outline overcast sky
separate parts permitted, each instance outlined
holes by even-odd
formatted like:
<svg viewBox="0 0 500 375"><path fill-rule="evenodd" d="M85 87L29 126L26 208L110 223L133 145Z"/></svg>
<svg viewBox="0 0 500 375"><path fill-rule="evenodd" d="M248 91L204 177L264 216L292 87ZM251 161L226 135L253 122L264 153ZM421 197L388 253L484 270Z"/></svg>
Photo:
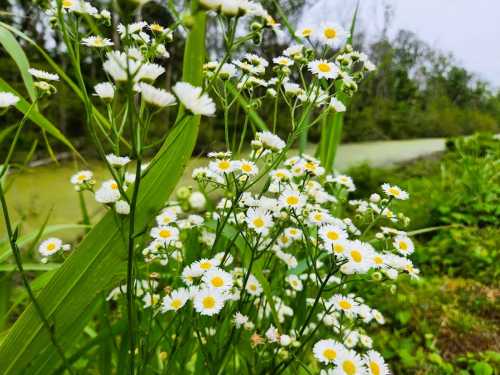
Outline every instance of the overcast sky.
<svg viewBox="0 0 500 375"><path fill-rule="evenodd" d="M490 81L495 87L500 87L500 0L360 0L360 12L363 23L363 28L370 32L379 33L383 25L384 4L390 4L394 10L390 35L399 29L403 28L416 32L421 39L444 52L452 52L458 62L476 74L481 78ZM313 0L314 5L308 11L307 18L312 16L316 19L337 19L344 24L349 23L349 19L357 0Z"/></svg>

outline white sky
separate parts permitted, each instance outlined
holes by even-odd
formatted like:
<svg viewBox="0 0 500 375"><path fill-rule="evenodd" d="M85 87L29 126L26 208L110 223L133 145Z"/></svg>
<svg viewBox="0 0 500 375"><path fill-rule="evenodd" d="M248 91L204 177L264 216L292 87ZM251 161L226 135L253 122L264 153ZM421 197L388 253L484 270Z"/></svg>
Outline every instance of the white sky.
<svg viewBox="0 0 500 375"><path fill-rule="evenodd" d="M385 4L392 5L394 11L390 35L402 28L413 31L422 39L432 46L444 52L451 52L459 63L481 78L490 81L495 87L500 87L500 0L360 0L360 17L364 29L378 34L382 30L384 8ZM349 25L356 0L311 0L312 5L307 12L305 18L337 20L345 26Z"/></svg>

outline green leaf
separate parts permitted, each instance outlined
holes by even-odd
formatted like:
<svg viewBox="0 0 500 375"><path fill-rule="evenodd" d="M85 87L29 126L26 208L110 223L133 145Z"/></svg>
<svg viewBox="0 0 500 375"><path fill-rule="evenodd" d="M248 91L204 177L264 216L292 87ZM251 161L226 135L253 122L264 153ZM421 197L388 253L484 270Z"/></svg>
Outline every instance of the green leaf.
<svg viewBox="0 0 500 375"><path fill-rule="evenodd" d="M488 363L484 362L478 362L474 365L473 370L475 375L492 375L493 373L493 369Z"/></svg>
<svg viewBox="0 0 500 375"><path fill-rule="evenodd" d="M23 269L26 271L48 271L53 270L58 268L62 265L58 263L45 263L47 264L39 263L23 263ZM0 265L0 272L9 272L16 271L18 267L14 264L4 264Z"/></svg>
<svg viewBox="0 0 500 375"><path fill-rule="evenodd" d="M68 147L72 151L76 154L81 157L77 150L72 144L61 132L61 131L44 116L39 112L36 109L32 108L28 114L28 118L42 129L60 141ZM24 114L26 114L30 108L31 104L27 101L18 93L6 82L0 78L0 91L7 91L12 93L20 98L18 102L15 106L18 110Z"/></svg>
<svg viewBox="0 0 500 375"><path fill-rule="evenodd" d="M92 315L89 313L99 297L113 286L125 279L127 258L126 239L129 218L118 218L110 211L96 224L70 256L55 273L37 298L47 317L54 325L55 336L61 346L69 350L73 345ZM138 210L136 216L136 226L139 231L147 226L169 197L181 176L195 146L200 120L198 116L188 116L184 124L173 129L149 168L144 177L138 200ZM0 373L4 375L23 373L29 364L36 362L37 369L42 367L45 371L58 365L59 361L48 335L34 309L30 304L12 327L0 347ZM194 17L194 25L188 36L184 58L186 64L191 66L184 70L183 79L195 85L201 85L205 46L205 33L206 13L198 12ZM121 230L118 224L121 219Z"/></svg>
<svg viewBox="0 0 500 375"><path fill-rule="evenodd" d="M33 84L33 80L31 75L28 71L29 67L30 67L29 62L22 48L9 30L0 24L0 43L11 57L14 61L18 67L20 73L22 77L24 84L32 102L34 102L36 98L36 90Z"/></svg>

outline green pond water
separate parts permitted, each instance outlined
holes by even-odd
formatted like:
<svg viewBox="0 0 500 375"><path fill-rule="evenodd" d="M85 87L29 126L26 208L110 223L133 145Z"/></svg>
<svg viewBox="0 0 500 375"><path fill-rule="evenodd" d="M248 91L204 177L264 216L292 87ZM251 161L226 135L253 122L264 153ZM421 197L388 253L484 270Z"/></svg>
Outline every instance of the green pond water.
<svg viewBox="0 0 500 375"><path fill-rule="evenodd" d="M52 164L40 167L33 168L28 171L10 176L14 181L7 195L10 213L14 223L21 222L22 233L26 234L34 231L41 226L50 211L49 224L78 223L81 219L79 204L77 195L69 181L76 168L72 162L56 165ZM419 139L406 141L388 141L348 144L341 145L336 159L336 169L343 170L366 161L372 166L389 166L394 163L399 163L444 150L445 139ZM193 184L190 177L192 169L206 164L206 160L202 158L196 158L191 160L179 185ZM104 210L97 205L89 193L84 194L93 223L103 214ZM98 181L109 178L104 166L96 161L90 163L89 168L93 170ZM76 232L66 231L54 234L66 239L74 238ZM4 237L5 233L4 223L0 219L0 238ZM311 153L315 150L311 147Z"/></svg>

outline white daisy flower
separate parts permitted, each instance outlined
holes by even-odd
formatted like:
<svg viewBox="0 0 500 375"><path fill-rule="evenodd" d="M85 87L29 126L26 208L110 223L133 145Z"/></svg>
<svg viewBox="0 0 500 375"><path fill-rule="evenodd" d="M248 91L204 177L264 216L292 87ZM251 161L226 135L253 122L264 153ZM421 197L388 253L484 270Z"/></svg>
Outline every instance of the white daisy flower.
<svg viewBox="0 0 500 375"><path fill-rule="evenodd" d="M189 198L188 197L188 202L191 208L197 210L202 210L206 207L207 200L204 194L200 192L192 192Z"/></svg>
<svg viewBox="0 0 500 375"><path fill-rule="evenodd" d="M286 82L283 84L283 88L287 94L294 96L300 95L303 94L304 91L299 84L291 82Z"/></svg>
<svg viewBox="0 0 500 375"><path fill-rule="evenodd" d="M315 32L315 31L313 28L309 27L303 27L299 29L298 29L295 34L297 37L304 38L309 38L313 36Z"/></svg>
<svg viewBox="0 0 500 375"><path fill-rule="evenodd" d="M100 36L91 36L82 39L82 44L89 47L99 48L103 48L113 46L114 43L109 39L107 38L103 38Z"/></svg>
<svg viewBox="0 0 500 375"><path fill-rule="evenodd" d="M28 70L31 75L36 78L48 81L59 81L59 76L56 74L49 73L45 71L33 68L31 68Z"/></svg>
<svg viewBox="0 0 500 375"><path fill-rule="evenodd" d="M249 161L245 160L241 160L239 163L239 168L241 172L247 175L254 175L258 174L259 169L258 168L254 162Z"/></svg>
<svg viewBox="0 0 500 375"><path fill-rule="evenodd" d="M181 288L171 292L169 295L164 297L162 303L162 312L172 311L170 310L176 311L183 307L186 303L190 296L189 292L185 288Z"/></svg>
<svg viewBox="0 0 500 375"><path fill-rule="evenodd" d="M199 260L192 264L192 267L193 271L197 272L200 276L209 271L215 269L219 265L219 261L218 260L214 258L210 259L206 258L203 258Z"/></svg>
<svg viewBox="0 0 500 375"><path fill-rule="evenodd" d="M314 60L308 64L309 70L319 78L332 79L336 79L339 74L339 68L333 63L329 62L326 60Z"/></svg>
<svg viewBox="0 0 500 375"><path fill-rule="evenodd" d="M302 45L296 44L298 45L292 45L287 48L283 51L283 55L289 57L295 58L301 56L302 56L304 46Z"/></svg>
<svg viewBox="0 0 500 375"><path fill-rule="evenodd" d="M342 350L339 354L335 361L335 365L338 367L334 370L336 375L367 375L367 371L365 365L364 367L364 362L359 354L352 350Z"/></svg>
<svg viewBox="0 0 500 375"><path fill-rule="evenodd" d="M196 115L213 116L215 113L216 109L215 105L213 101L206 93L202 94L202 87L196 87L186 82L178 82L172 89L179 100L189 111Z"/></svg>
<svg viewBox="0 0 500 375"><path fill-rule="evenodd" d="M130 212L130 206L127 201L123 200L117 200L119 201L115 202L115 211L119 214L124 215L128 215Z"/></svg>
<svg viewBox="0 0 500 375"><path fill-rule="evenodd" d="M334 306L335 310L343 312L347 315L351 317L358 314L359 307L359 303L355 301L352 297L339 294L334 294L329 300L329 304L332 304Z"/></svg>
<svg viewBox="0 0 500 375"><path fill-rule="evenodd" d="M111 165L121 167L126 165L131 161L130 158L125 156L125 157L118 156L114 154L110 153L111 154L106 155L106 159Z"/></svg>
<svg viewBox="0 0 500 375"><path fill-rule="evenodd" d="M285 181L289 180L292 176L290 172L286 169L279 169L271 171L270 176L271 174L271 178L281 181Z"/></svg>
<svg viewBox="0 0 500 375"><path fill-rule="evenodd" d="M159 226L151 229L150 233L151 237L152 237L161 241L166 244L168 244L177 241L179 237L179 231L177 228L170 226Z"/></svg>
<svg viewBox="0 0 500 375"><path fill-rule="evenodd" d="M0 108L5 108L16 104L20 99L19 97L9 92L0 92Z"/></svg>
<svg viewBox="0 0 500 375"><path fill-rule="evenodd" d="M157 216L156 217L156 221L159 226L163 226L171 224L175 222L177 218L177 214L174 210L170 209L165 209Z"/></svg>
<svg viewBox="0 0 500 375"><path fill-rule="evenodd" d="M346 41L348 37L348 33L339 25L335 23L323 23L320 28L317 34L314 34L314 39L320 42L333 48L338 48L342 46Z"/></svg>
<svg viewBox="0 0 500 375"><path fill-rule="evenodd" d="M230 289L233 285L233 278L231 274L218 268L214 268L204 273L202 280L208 288L212 288L216 289L220 291L226 291Z"/></svg>
<svg viewBox="0 0 500 375"><path fill-rule="evenodd" d="M382 188L385 194L390 197L393 197L400 200L405 200L409 198L409 194L405 191L395 185L391 185L387 183L386 183L382 185Z"/></svg>
<svg viewBox="0 0 500 375"><path fill-rule="evenodd" d="M303 290L303 286L302 282L298 276L293 274L286 277L286 280L293 289L297 291L301 291Z"/></svg>
<svg viewBox="0 0 500 375"><path fill-rule="evenodd" d="M99 13L98 12L97 8L93 7L89 2L81 0L62 0L62 8L68 11L83 14L88 14L94 16Z"/></svg>
<svg viewBox="0 0 500 375"><path fill-rule="evenodd" d="M319 235L322 240L326 243L327 247L331 247L332 243L337 241L341 241L347 239L348 235L346 231L342 228L338 226L334 225L323 225L319 230Z"/></svg>
<svg viewBox="0 0 500 375"><path fill-rule="evenodd" d="M411 239L408 237L404 235L399 235L394 238L393 244L394 246L398 251L399 252L405 256L407 256L413 253L414 251L414 245Z"/></svg>
<svg viewBox="0 0 500 375"><path fill-rule="evenodd" d="M284 232L287 236L293 239L300 239L302 236L302 232L300 229L293 227L288 227L290 228L286 228Z"/></svg>
<svg viewBox="0 0 500 375"><path fill-rule="evenodd" d="M244 73L251 75L251 76L256 75L260 75L264 73L265 73L265 68L264 68L260 66L256 66L248 62L239 60L234 60L233 63L236 66Z"/></svg>
<svg viewBox="0 0 500 375"><path fill-rule="evenodd" d="M71 184L76 185L80 185L86 183L87 183L93 180L93 174L91 171L87 170L82 170L71 176L70 180Z"/></svg>
<svg viewBox="0 0 500 375"><path fill-rule="evenodd" d="M355 240L350 242L346 253L346 257L349 261L345 266L354 272L362 273L366 272L370 269L373 264L373 254L374 252L371 246L358 240Z"/></svg>
<svg viewBox="0 0 500 375"><path fill-rule="evenodd" d="M382 356L376 351L370 349L364 357L364 359L369 371L368 374L371 375L390 375L390 371L388 366Z"/></svg>
<svg viewBox="0 0 500 375"><path fill-rule="evenodd" d="M269 229L273 224L272 216L269 211L261 208L249 208L246 214L246 220L248 227L252 229L257 233L264 235L268 233Z"/></svg>
<svg viewBox="0 0 500 375"><path fill-rule="evenodd" d="M273 58L273 63L277 65L288 67L292 66L294 63L295 62L291 59L285 56L278 56L280 57Z"/></svg>
<svg viewBox="0 0 500 375"><path fill-rule="evenodd" d="M233 316L233 321L236 327L236 328L240 328L245 325L249 322L249 317L243 314L238 311Z"/></svg>
<svg viewBox="0 0 500 375"><path fill-rule="evenodd" d="M308 199L302 194L298 191L288 188L283 191L279 198L279 202L283 208L298 210L301 210L306 203Z"/></svg>
<svg viewBox="0 0 500 375"><path fill-rule="evenodd" d="M195 310L202 315L212 316L219 313L224 306L225 299L223 295L220 291L210 288L202 289L196 292L193 299L193 302Z"/></svg>
<svg viewBox="0 0 500 375"><path fill-rule="evenodd" d="M330 339L324 339L317 341L313 348L313 352L315 357L318 361L327 365L333 363L339 356L341 352L345 350L345 347L337 341Z"/></svg>
<svg viewBox="0 0 500 375"><path fill-rule="evenodd" d="M243 58L245 60L246 60L255 66L261 67L265 68L269 66L269 62L265 59L255 54L246 53Z"/></svg>
<svg viewBox="0 0 500 375"><path fill-rule="evenodd" d="M334 177L328 176L327 179L328 182L334 182L347 188L348 191L354 191L355 189L355 185L351 177L346 175L338 174Z"/></svg>
<svg viewBox="0 0 500 375"><path fill-rule="evenodd" d="M157 88L149 84L141 82L135 86L137 90L141 93L141 97L145 102L161 108L174 105L176 104L176 100L174 96L166 90L159 88Z"/></svg>
<svg viewBox="0 0 500 375"><path fill-rule="evenodd" d="M53 255L63 248L63 244L61 239L57 238L48 238L41 243L38 249L39 253L44 257L47 257Z"/></svg>
<svg viewBox="0 0 500 375"><path fill-rule="evenodd" d="M230 63L224 63L220 68L219 73L219 77L222 79L226 80L235 77L237 73L237 70L235 65Z"/></svg>
<svg viewBox="0 0 500 375"><path fill-rule="evenodd" d="M161 75L165 72L165 69L161 66L157 64L151 63L146 63L141 65L137 74L135 78L135 80L141 80L154 81Z"/></svg>
<svg viewBox="0 0 500 375"><path fill-rule="evenodd" d="M119 200L121 196L118 183L114 180L108 180L103 182L101 186L95 193L95 198L97 202L105 204L109 203L113 203Z"/></svg>
<svg viewBox="0 0 500 375"><path fill-rule="evenodd" d="M346 107L344 103L340 100L334 97L332 97L330 101L329 106L331 108L336 112L344 112L346 111Z"/></svg>
<svg viewBox="0 0 500 375"><path fill-rule="evenodd" d="M251 274L250 274L247 281L245 288L246 292L251 295L254 296L258 296L263 293L263 289L259 281Z"/></svg>
<svg viewBox="0 0 500 375"><path fill-rule="evenodd" d="M103 83L99 83L94 86L95 95L100 97L101 99L105 100L109 100L113 99L115 93L115 89L113 85L111 83L107 82L101 82Z"/></svg>
<svg viewBox="0 0 500 375"><path fill-rule="evenodd" d="M215 160L210 162L209 165L209 169L216 173L221 174L226 174L230 173L234 171L238 168L238 163L230 160L228 159L218 159L220 160Z"/></svg>

